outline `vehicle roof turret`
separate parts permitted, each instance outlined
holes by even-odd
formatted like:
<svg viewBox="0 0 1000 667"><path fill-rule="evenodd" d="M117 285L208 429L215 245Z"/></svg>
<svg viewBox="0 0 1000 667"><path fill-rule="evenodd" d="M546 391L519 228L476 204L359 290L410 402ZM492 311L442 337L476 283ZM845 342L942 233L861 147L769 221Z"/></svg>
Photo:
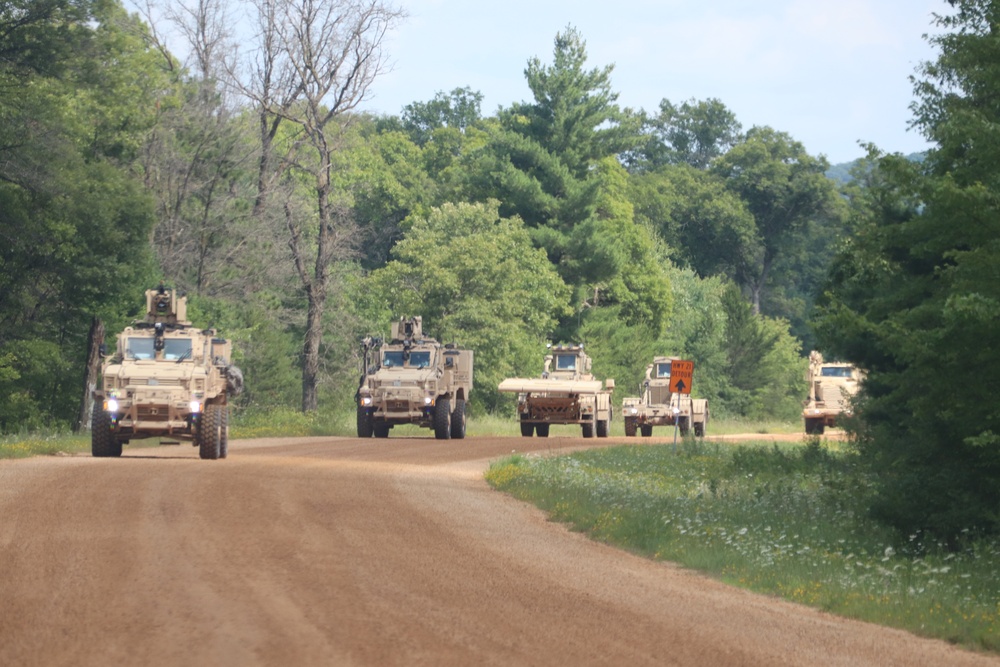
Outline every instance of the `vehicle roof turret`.
<svg viewBox="0 0 1000 667"><path fill-rule="evenodd" d="M191 322L187 320L186 311L186 298L175 289L166 287L161 283L157 289L146 290L146 310L145 319L140 322L148 324L166 324L178 326L190 326Z"/></svg>

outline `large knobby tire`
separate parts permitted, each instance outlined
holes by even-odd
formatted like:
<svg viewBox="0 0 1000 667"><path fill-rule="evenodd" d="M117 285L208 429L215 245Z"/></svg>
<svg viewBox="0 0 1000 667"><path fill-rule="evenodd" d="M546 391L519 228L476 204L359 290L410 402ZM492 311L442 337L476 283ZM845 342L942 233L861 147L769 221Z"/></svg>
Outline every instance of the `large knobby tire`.
<svg viewBox="0 0 1000 667"><path fill-rule="evenodd" d="M694 435L697 437L704 437L705 433L705 422L695 422L694 427Z"/></svg>
<svg viewBox="0 0 1000 667"><path fill-rule="evenodd" d="M372 437L374 431L373 424L373 418L371 412L366 408L358 404L357 409L357 435L361 438L368 438Z"/></svg>
<svg viewBox="0 0 1000 667"><path fill-rule="evenodd" d="M228 405L221 406L221 413L222 425L220 435L220 453L219 458L223 459L227 458L228 452L229 426L229 419L230 411Z"/></svg>
<svg viewBox="0 0 1000 667"><path fill-rule="evenodd" d="M640 426L641 435L644 437L651 437L653 428L653 425L645 424Z"/></svg>
<svg viewBox="0 0 1000 667"><path fill-rule="evenodd" d="M625 418L624 423L624 432L627 437L635 437L637 430L637 424L635 418Z"/></svg>
<svg viewBox="0 0 1000 667"><path fill-rule="evenodd" d="M596 433L597 437L602 438L608 437L609 433L609 425L608 420L598 420L596 424Z"/></svg>
<svg viewBox="0 0 1000 667"><path fill-rule="evenodd" d="M535 429L538 437L547 438L549 435L550 423L540 423L535 425Z"/></svg>
<svg viewBox="0 0 1000 667"><path fill-rule="evenodd" d="M805 421L805 430L807 434L814 435L823 435L825 426L821 418L807 418Z"/></svg>
<svg viewBox="0 0 1000 667"><path fill-rule="evenodd" d="M680 417L677 422L680 433L682 437L687 435L690 429L688 417Z"/></svg>
<svg viewBox="0 0 1000 667"><path fill-rule="evenodd" d="M201 459L210 460L220 459L222 434L222 405L208 403L205 407L199 423L198 436L199 454Z"/></svg>
<svg viewBox="0 0 1000 667"><path fill-rule="evenodd" d="M454 412L451 413L451 437L454 439L461 439L465 438L466 432L466 404L464 400L460 399L456 399Z"/></svg>
<svg viewBox="0 0 1000 667"><path fill-rule="evenodd" d="M523 437L532 437L535 425L529 422L522 421L520 424L520 432Z"/></svg>
<svg viewBox="0 0 1000 667"><path fill-rule="evenodd" d="M96 402L93 409L91 430L92 440L92 457L120 457L122 453L122 443L116 437L112 427L111 417L103 408L101 402Z"/></svg>
<svg viewBox="0 0 1000 667"><path fill-rule="evenodd" d="M595 429L593 420L582 424L582 436L585 438L590 438L594 437L594 433Z"/></svg>
<svg viewBox="0 0 1000 667"><path fill-rule="evenodd" d="M381 439L388 438L390 429L391 428L389 424L383 421L373 421L373 434L375 438L379 438Z"/></svg>
<svg viewBox="0 0 1000 667"><path fill-rule="evenodd" d="M437 399L433 419L433 425L436 439L450 439L451 435L451 425L450 402L448 398L441 397Z"/></svg>

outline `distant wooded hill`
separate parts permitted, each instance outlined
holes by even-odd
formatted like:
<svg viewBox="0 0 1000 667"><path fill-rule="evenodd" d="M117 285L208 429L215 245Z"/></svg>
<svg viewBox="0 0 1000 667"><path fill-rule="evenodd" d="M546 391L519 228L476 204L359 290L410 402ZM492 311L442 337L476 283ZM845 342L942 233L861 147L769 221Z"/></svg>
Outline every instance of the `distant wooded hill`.
<svg viewBox="0 0 1000 667"><path fill-rule="evenodd" d="M831 168L825 172L828 177L840 183L849 183L852 179L850 172L862 159L858 159L851 162L842 163L831 166ZM916 162L922 162L927 154L923 152L908 154L907 159Z"/></svg>

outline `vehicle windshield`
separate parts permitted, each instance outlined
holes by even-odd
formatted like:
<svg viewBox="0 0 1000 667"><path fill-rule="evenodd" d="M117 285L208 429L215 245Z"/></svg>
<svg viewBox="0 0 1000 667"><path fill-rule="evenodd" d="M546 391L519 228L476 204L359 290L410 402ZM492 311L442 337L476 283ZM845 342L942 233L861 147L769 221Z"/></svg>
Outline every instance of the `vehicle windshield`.
<svg viewBox="0 0 1000 667"><path fill-rule="evenodd" d="M556 370L576 370L576 355L556 355Z"/></svg>
<svg viewBox="0 0 1000 667"><path fill-rule="evenodd" d="M395 351L387 351L383 353L382 365L385 367L400 367L404 365L404 353L400 350Z"/></svg>
<svg viewBox="0 0 1000 667"><path fill-rule="evenodd" d="M670 378L671 374L671 363L660 363L656 365L656 378Z"/></svg>
<svg viewBox="0 0 1000 667"><path fill-rule="evenodd" d="M843 377L848 378L852 376L852 367L834 366L824 366L821 370L821 376L826 377Z"/></svg>
<svg viewBox="0 0 1000 667"><path fill-rule="evenodd" d="M168 360L178 360L191 358L192 354L192 343L191 339L166 339L164 348L163 359Z"/></svg>
<svg viewBox="0 0 1000 667"><path fill-rule="evenodd" d="M126 357L139 360L148 359L153 359L155 354L154 349L154 339L150 337L131 337L127 339L126 350Z"/></svg>
<svg viewBox="0 0 1000 667"><path fill-rule="evenodd" d="M417 368L426 368L430 366L430 351L414 351L410 353L409 360L409 366Z"/></svg>

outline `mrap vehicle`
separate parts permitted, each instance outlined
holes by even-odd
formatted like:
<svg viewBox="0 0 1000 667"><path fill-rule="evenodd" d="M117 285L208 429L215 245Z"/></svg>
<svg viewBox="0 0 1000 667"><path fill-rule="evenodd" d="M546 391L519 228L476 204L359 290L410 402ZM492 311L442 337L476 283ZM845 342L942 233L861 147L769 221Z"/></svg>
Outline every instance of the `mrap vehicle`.
<svg viewBox="0 0 1000 667"><path fill-rule="evenodd" d="M423 333L421 316L404 318L392 324L390 341L368 336L362 342L362 375L356 395L357 409L357 433L359 437L387 438L392 427L401 424L412 424L433 429L436 439L464 438L466 433L466 407L473 384L473 351L458 348L455 344L442 344Z"/></svg>
<svg viewBox="0 0 1000 667"><path fill-rule="evenodd" d="M635 436L638 430L645 437L651 437L653 426L673 426L679 430L681 435L687 435L692 428L695 436L704 436L709 417L708 400L691 398L690 394L671 391L671 370L674 361L678 361L679 357L656 356L646 369L645 378L640 388L642 397L628 397L623 399L622 410L626 436Z"/></svg>
<svg viewBox="0 0 1000 667"><path fill-rule="evenodd" d="M173 445L178 440L190 440L203 459L226 458L228 452L229 398L243 390L242 372L231 363L231 342L219 337L215 329L195 328L186 318L186 298L173 289L161 287L146 291L146 316L118 334L116 352L103 360L101 387L94 392L95 402L92 417L92 454L96 457L121 457L123 446L133 440L156 437L167 438Z"/></svg>
<svg viewBox="0 0 1000 667"><path fill-rule="evenodd" d="M611 394L616 383L610 378L604 384L591 373L591 358L585 353L583 344L561 344L550 348L550 353L545 356L542 378L509 378L499 384L498 391L518 394L517 408L522 437L530 437L534 432L540 437L548 437L551 424L580 424L584 438L608 436L612 417Z"/></svg>

